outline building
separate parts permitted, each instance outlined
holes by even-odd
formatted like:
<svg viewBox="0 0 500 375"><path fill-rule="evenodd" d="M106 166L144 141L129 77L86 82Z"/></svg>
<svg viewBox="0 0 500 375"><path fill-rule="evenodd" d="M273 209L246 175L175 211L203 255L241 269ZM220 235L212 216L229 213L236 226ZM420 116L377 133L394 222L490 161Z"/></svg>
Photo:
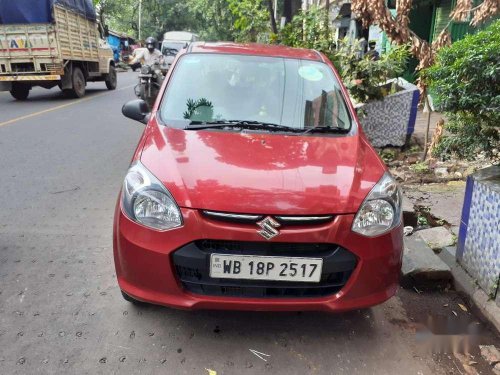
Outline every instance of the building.
<svg viewBox="0 0 500 375"><path fill-rule="evenodd" d="M456 0L413 0L413 6L409 16L410 20L410 28L421 38L431 43L435 40L444 28L448 27L452 41L458 40L469 34L486 27L491 21L479 26L478 28L474 28L469 25L469 21L461 22L450 21L450 14L456 4ZM369 29L364 29L361 24L351 12L351 0L302 0L302 9L306 9L314 5L324 8L328 8L332 25L335 31L334 41L345 38L346 37L351 40L363 38L368 41L372 40L377 42L376 48L379 53L383 53L389 50L391 45L387 35L376 26L370 26ZM403 77L410 81L414 81L415 77L415 70L417 63L417 59L411 59L408 64L408 68ZM386 3L390 11L394 16L396 13L396 0L387 0Z"/></svg>
<svg viewBox="0 0 500 375"><path fill-rule="evenodd" d="M108 32L107 41L113 51L115 61L117 62L124 59L125 56L127 56L131 45L135 43L134 39L123 33L116 32L116 31L109 30Z"/></svg>

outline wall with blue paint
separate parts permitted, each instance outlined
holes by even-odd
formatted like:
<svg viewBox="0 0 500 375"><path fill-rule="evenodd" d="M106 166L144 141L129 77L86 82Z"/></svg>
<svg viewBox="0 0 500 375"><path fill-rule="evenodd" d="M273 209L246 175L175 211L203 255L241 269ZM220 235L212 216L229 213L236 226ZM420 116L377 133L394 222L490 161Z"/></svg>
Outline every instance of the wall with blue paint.
<svg viewBox="0 0 500 375"><path fill-rule="evenodd" d="M493 298L500 304L500 294L497 289L500 276L500 166L493 166L479 171L468 177L460 226L457 250L457 259L470 275L475 278L482 289Z"/></svg>
<svg viewBox="0 0 500 375"><path fill-rule="evenodd" d="M119 59L120 48L121 40L119 37L110 34L107 38L107 41L111 48L112 48L114 55L115 62L116 61L120 60Z"/></svg>

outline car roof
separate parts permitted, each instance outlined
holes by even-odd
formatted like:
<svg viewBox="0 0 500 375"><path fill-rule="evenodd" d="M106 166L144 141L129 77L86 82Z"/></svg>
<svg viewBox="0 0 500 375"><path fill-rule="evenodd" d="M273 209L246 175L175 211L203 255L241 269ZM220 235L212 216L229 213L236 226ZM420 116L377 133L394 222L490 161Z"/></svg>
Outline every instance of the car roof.
<svg viewBox="0 0 500 375"><path fill-rule="evenodd" d="M189 45L187 53L203 53L226 54L254 55L272 57L281 57L310 60L323 61L323 59L320 53L314 50L301 48L296 48L280 45L273 45L253 43L246 43L242 44L230 42L195 42Z"/></svg>

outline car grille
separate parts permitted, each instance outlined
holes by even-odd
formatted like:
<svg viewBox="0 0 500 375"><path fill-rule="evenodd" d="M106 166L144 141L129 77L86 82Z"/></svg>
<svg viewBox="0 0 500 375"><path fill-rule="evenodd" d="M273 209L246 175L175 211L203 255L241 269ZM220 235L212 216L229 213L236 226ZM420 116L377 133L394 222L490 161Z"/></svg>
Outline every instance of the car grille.
<svg viewBox="0 0 500 375"><path fill-rule="evenodd" d="M357 260L354 254L339 246L332 244L295 243L263 242L250 242L211 240L202 240L190 243L174 252L173 261L177 276L185 290L197 294L203 295L254 298L299 298L328 296L337 293L345 285L356 266ZM212 278L209 276L210 258L211 253L225 254L311 257L324 259L320 283L294 282L259 280L245 280Z"/></svg>
<svg viewBox="0 0 500 375"><path fill-rule="evenodd" d="M244 223L253 224L263 219L269 215L245 214L231 213L203 210L202 214L206 217L212 220L216 220L237 223ZM323 224L332 221L335 217L332 215L304 216L276 215L272 217L282 225L314 225Z"/></svg>

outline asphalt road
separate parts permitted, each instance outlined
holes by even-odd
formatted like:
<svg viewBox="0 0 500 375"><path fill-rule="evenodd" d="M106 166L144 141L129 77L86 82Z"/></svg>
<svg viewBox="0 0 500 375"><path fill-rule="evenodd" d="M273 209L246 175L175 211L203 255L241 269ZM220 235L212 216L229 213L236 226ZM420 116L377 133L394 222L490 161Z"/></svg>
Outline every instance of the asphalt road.
<svg viewBox="0 0 500 375"><path fill-rule="evenodd" d="M432 300L413 291L400 291L399 295L384 304L368 310L342 314L221 312L213 311L186 312L153 306L136 307L122 300L115 278L111 243L113 209L121 183L142 130L142 125L122 117L120 109L123 103L134 98L135 73L120 73L117 91L106 91L103 83L89 84L89 94L82 100L65 100L58 89L34 89L27 102L15 102L7 92L0 94L0 374L60 373L69 374L127 373L160 374L208 374L207 368L222 374L440 374L455 373L456 361L424 352L418 346L411 323L415 320L415 305L425 312L441 309L444 302L455 303L456 296L434 296ZM268 354L266 362L251 353L250 349Z"/></svg>

